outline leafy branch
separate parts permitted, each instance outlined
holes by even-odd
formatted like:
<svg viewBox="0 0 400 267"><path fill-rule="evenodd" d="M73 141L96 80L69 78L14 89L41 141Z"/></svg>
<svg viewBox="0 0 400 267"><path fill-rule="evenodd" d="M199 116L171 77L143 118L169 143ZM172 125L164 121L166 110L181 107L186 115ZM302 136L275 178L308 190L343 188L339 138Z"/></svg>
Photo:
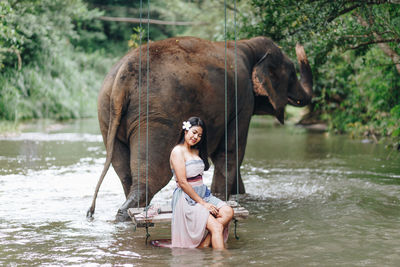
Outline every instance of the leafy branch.
<svg viewBox="0 0 400 267"><path fill-rule="evenodd" d="M387 43L396 42L400 42L400 39L381 39L379 40L373 40L363 43L359 44L355 46L351 46L350 49L354 50L357 49L362 48L360 47L367 46L372 44Z"/></svg>

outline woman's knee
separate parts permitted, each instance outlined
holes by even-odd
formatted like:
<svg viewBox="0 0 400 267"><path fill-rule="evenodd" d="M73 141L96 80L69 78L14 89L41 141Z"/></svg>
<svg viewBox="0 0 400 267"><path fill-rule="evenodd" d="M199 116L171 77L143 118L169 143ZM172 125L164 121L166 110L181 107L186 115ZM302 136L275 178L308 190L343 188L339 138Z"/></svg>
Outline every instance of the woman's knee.
<svg viewBox="0 0 400 267"><path fill-rule="evenodd" d="M233 211L232 207L231 207L227 205L227 206L222 207L220 210L220 212L221 212L223 216L225 216L230 219L232 219L234 215L234 211Z"/></svg>
<svg viewBox="0 0 400 267"><path fill-rule="evenodd" d="M211 234L222 233L223 231L224 226L219 222L215 220L209 225L209 229L211 233Z"/></svg>

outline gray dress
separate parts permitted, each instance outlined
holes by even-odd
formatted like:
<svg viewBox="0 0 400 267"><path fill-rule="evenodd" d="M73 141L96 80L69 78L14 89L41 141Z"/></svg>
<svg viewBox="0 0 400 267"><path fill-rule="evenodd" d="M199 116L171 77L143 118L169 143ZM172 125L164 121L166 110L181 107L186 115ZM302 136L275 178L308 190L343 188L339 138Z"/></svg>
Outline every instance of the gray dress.
<svg viewBox="0 0 400 267"><path fill-rule="evenodd" d="M172 241L171 246L174 247L195 248L199 245L205 236L206 232L206 225L210 213L206 208L189 197L178 185L173 194L172 205L173 215L172 213L171 231ZM189 160L185 162L186 170L186 175L189 183L197 194L206 201L220 208L227 204L211 194L210 191L204 183L202 177L204 170L204 164L202 160ZM174 177L176 181L175 172Z"/></svg>

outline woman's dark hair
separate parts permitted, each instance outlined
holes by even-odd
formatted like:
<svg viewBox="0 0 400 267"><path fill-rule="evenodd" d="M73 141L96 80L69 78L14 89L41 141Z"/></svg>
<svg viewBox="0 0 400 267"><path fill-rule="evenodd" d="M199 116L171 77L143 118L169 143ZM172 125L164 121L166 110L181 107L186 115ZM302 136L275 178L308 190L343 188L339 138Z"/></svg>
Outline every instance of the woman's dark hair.
<svg viewBox="0 0 400 267"><path fill-rule="evenodd" d="M190 122L191 126L191 127L196 126L200 126L203 130L200 142L193 146L191 147L199 150L199 155L200 157L203 161L205 166L205 170L208 170L210 166L208 160L207 139L207 131L206 126L203 120L202 120L198 117L191 117L186 121ZM182 129L177 144L183 144L185 140L184 138L186 129Z"/></svg>

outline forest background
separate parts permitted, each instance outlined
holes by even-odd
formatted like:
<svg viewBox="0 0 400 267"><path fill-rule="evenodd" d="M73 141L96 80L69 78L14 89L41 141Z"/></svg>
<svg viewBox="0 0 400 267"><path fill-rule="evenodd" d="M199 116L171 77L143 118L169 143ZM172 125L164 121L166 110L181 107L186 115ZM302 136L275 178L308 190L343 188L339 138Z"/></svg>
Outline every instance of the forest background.
<svg viewBox="0 0 400 267"><path fill-rule="evenodd" d="M242 39L262 35L271 37L293 60L296 42L302 43L305 47L314 75L314 97L306 115L300 120L301 124L326 123L330 131L338 133L349 133L353 136L367 136L376 142L383 142L400 150L400 0L339 0L335 1L323 0L237 0L236 7L237 38ZM21 121L38 118L65 119L91 117L96 117L97 95L104 77L114 63L130 49L134 48L140 43L140 31L139 24L115 21L115 17L140 18L140 0L0 0L0 118L3 131L16 126ZM187 35L218 41L224 40L225 0L152 0L150 4L150 19L175 22L188 22L185 26L151 24L148 31L150 40L154 41L174 36ZM227 26L227 39L234 40L234 0L226 0ZM143 1L142 8L143 25L142 36L147 37L147 1Z"/></svg>

